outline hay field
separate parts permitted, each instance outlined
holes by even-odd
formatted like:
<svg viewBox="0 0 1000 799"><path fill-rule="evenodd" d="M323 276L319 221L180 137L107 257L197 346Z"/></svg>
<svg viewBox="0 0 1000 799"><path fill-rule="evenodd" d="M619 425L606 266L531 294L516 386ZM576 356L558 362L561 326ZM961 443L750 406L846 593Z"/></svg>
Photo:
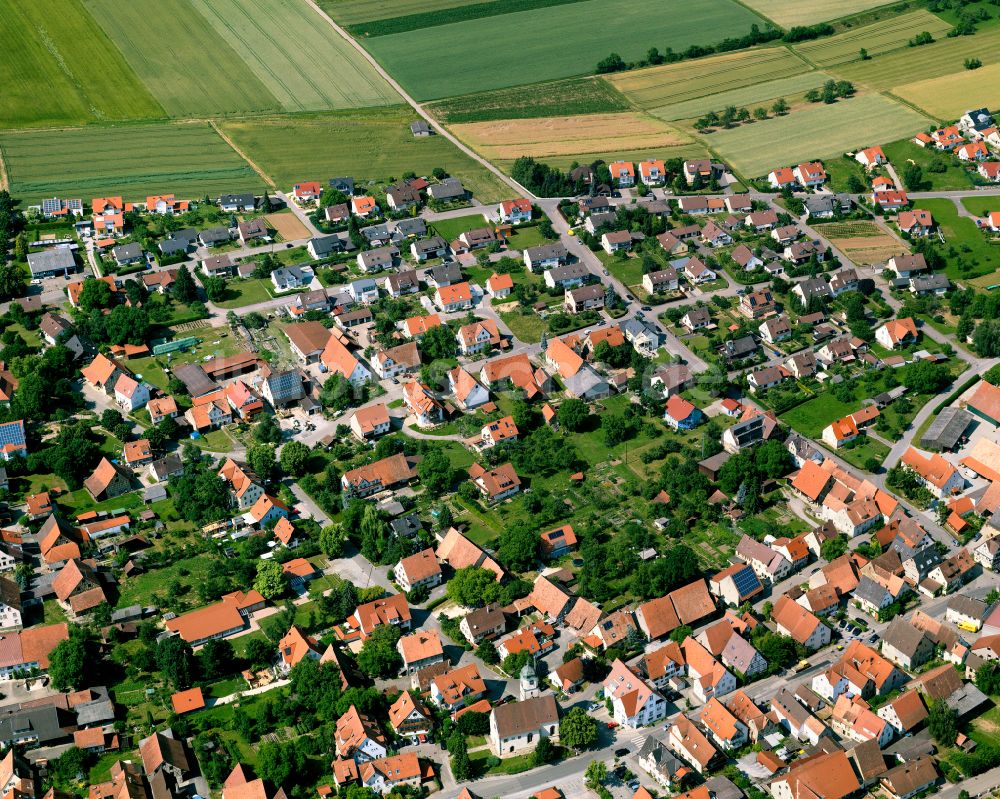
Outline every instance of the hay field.
<svg viewBox="0 0 1000 799"><path fill-rule="evenodd" d="M717 93L748 87L764 82L808 72L812 68L786 47L779 46L741 51L689 61L610 75L605 78L635 104L645 109L656 109Z"/></svg>
<svg viewBox="0 0 1000 799"><path fill-rule="evenodd" d="M281 108L279 102L248 68L246 64L226 42L222 41L205 19L185 0L83 0L87 8L170 116L179 117L273 110Z"/></svg>
<svg viewBox="0 0 1000 799"><path fill-rule="evenodd" d="M125 61L121 54L77 0L49 0L42 4L30 0L0 0L0 127L50 126L132 118L156 118L164 116L164 111Z"/></svg>
<svg viewBox="0 0 1000 799"><path fill-rule="evenodd" d="M753 24L763 25L761 18L732 0L596 0L582 0L578 2L437 26L411 32L362 39L362 43L418 100L430 100L592 73L597 62L613 51L630 61L644 56L650 44L678 49L694 44L710 44L727 37L745 34Z"/></svg>
<svg viewBox="0 0 1000 799"><path fill-rule="evenodd" d="M282 109L291 112L388 105L400 102L399 96L363 57L308 5L300 0L190 0L191 4L213 28L219 39L228 43L256 77L278 101Z"/></svg>
<svg viewBox="0 0 1000 799"><path fill-rule="evenodd" d="M969 109L983 107L1000 108L1000 63L995 63L970 72L966 70L942 77L932 78L894 87L893 94L921 108L938 119L949 120L959 117Z"/></svg>
<svg viewBox="0 0 1000 799"><path fill-rule="evenodd" d="M539 119L468 123L451 126L452 132L466 143L491 160L513 160L523 155L543 159L548 156L571 155L581 152L669 148L689 143L691 139L657 119L636 113L600 114Z"/></svg>
<svg viewBox="0 0 1000 799"><path fill-rule="evenodd" d="M780 98L792 99L812 89L821 87L831 76L825 72L813 71L776 80L760 82L753 85L713 94L649 110L652 114L667 121L673 121L698 117L711 111L720 112L730 105L738 107L763 105L769 108L773 100Z"/></svg>
<svg viewBox="0 0 1000 799"><path fill-rule="evenodd" d="M550 166L566 170L573 164L590 164L598 160L608 162L619 159L636 163L646 159L665 158L676 158L693 159L710 157L708 150L700 142L693 142L689 144L679 145L669 149L661 148L634 150L624 150L579 152L568 155L558 155L546 157L543 161ZM515 160L496 160L494 164L509 175Z"/></svg>
<svg viewBox="0 0 1000 799"><path fill-rule="evenodd" d="M390 178L400 178L407 170L426 175L438 166L462 179L466 186L483 202L491 202L510 197L511 190L496 177L440 136L416 138L411 135L408 125L417 118L407 106L386 109L373 109L282 117L278 116L228 120L220 123L220 127L249 158L271 177L279 188L287 190L297 181L313 179L322 180L335 175L352 175L358 180L386 181Z"/></svg>
<svg viewBox="0 0 1000 799"><path fill-rule="evenodd" d="M927 31L937 39L945 35L951 25L928 11L921 9L869 24L829 37L794 45L794 50L821 68L854 61L861 61L859 53L863 47L872 57L906 47L909 40L921 32Z"/></svg>
<svg viewBox="0 0 1000 799"><path fill-rule="evenodd" d="M89 126L83 128L42 131L19 131L0 134L0 152L6 165L12 193L32 203L55 193L86 198L119 194L132 201L156 193L173 193L181 197L199 198L227 191L264 191L263 181L251 168L207 123L155 123L115 127Z"/></svg>
<svg viewBox="0 0 1000 799"><path fill-rule="evenodd" d="M970 82L978 83L977 73L982 71L965 72L963 64L966 58L977 57L986 65L1000 63L1000 25L983 29L972 36L939 39L933 43L880 56L864 62L859 61L841 65L835 71L839 76L860 84L883 90L910 83L917 75L923 80L963 72Z"/></svg>
<svg viewBox="0 0 1000 799"><path fill-rule="evenodd" d="M775 167L812 159L834 157L867 142L895 140L913 135L930 123L925 117L902 105L879 95L860 95L831 105L820 104L807 106L788 115L713 133L705 139L707 144L744 176L750 178L764 175Z"/></svg>
<svg viewBox="0 0 1000 799"><path fill-rule="evenodd" d="M885 5L884 0L747 0L747 5L759 13L786 28L794 26L807 25L838 19Z"/></svg>

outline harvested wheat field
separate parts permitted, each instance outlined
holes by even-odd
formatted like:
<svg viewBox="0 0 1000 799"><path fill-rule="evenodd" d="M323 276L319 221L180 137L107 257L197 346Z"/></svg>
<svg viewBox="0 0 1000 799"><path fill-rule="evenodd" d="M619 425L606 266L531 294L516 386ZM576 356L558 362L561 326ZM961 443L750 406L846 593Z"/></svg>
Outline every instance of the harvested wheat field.
<svg viewBox="0 0 1000 799"><path fill-rule="evenodd" d="M900 241L889 235L881 235L879 236L868 236L837 239L831 239L831 243L857 265L868 265L884 263L893 256L905 253L907 249Z"/></svg>
<svg viewBox="0 0 1000 799"><path fill-rule="evenodd" d="M294 213L289 212L268 214L265 217L268 227L274 230L281 236L283 240L288 241L309 238L311 234L305 226Z"/></svg>
<svg viewBox="0 0 1000 799"><path fill-rule="evenodd" d="M532 119L520 119L460 124L450 127L454 134L488 158L500 160L511 160L523 156L543 157L550 156L568 156L586 152L609 152L674 147L691 143L691 139L676 129L648 115L635 113L618 113Z"/></svg>

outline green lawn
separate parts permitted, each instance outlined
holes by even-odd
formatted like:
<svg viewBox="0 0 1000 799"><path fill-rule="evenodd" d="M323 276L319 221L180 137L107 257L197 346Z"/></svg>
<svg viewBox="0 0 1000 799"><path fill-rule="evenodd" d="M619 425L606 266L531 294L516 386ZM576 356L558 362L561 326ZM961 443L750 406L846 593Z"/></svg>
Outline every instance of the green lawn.
<svg viewBox="0 0 1000 799"><path fill-rule="evenodd" d="M58 504L66 509L71 515L75 515L92 510L112 511L117 510L132 510L142 507L142 496L137 492L131 492L96 504L86 489L79 489L75 491L63 494L58 499Z"/></svg>
<svg viewBox="0 0 1000 799"><path fill-rule="evenodd" d="M969 173L962 167L955 163L953 158L947 154L938 154L933 151L917 146L910 138L883 145L883 151L901 176L909 160L921 166L924 182L928 185L923 189L938 191L968 189L973 185ZM945 172L933 172L928 168L933 163L946 165Z"/></svg>
<svg viewBox="0 0 1000 799"><path fill-rule="evenodd" d="M953 245L956 249L955 256L947 259L946 274L953 280L964 280L988 275L1000 269L1000 246L991 244L984 233L979 229L971 218L959 216L957 208L951 200L942 199L920 200L920 207L930 211L943 234L948 245ZM961 268L962 263L966 264L966 269ZM983 203L977 200L970 200L974 202Z"/></svg>
<svg viewBox="0 0 1000 799"><path fill-rule="evenodd" d="M273 299L274 295L271 290L271 281L260 279L252 278L248 279L234 279L227 282L226 289L226 299L215 304L227 309L234 309L267 301Z"/></svg>
<svg viewBox="0 0 1000 799"><path fill-rule="evenodd" d="M431 229L447 241L453 241L461 234L471 230L488 226L480 210L470 209L467 215L437 221L431 224Z"/></svg>
<svg viewBox="0 0 1000 799"><path fill-rule="evenodd" d="M641 284L643 274L641 258L635 257L622 258L617 255L609 255L602 250L596 253L608 271L627 286L631 286Z"/></svg>
<svg viewBox="0 0 1000 799"><path fill-rule="evenodd" d="M516 338L523 342L530 343L540 343L542 332L548 329L547 322L531 310L526 315L518 311L508 312L500 314L501 319L508 325Z"/></svg>
<svg viewBox="0 0 1000 799"><path fill-rule="evenodd" d="M855 400L848 403L840 401L830 393L823 393L803 403L781 415L781 419L795 430L809 438L817 439L821 437L823 429L834 421L860 409L860 402Z"/></svg>
<svg viewBox="0 0 1000 799"><path fill-rule="evenodd" d="M217 555L206 553L178 560L169 565L145 572L133 577L125 578L119 587L120 593L118 608L138 603L145 605L151 604L151 594L158 593L165 597L172 582L177 581L187 590L182 590L177 601L168 604L173 611L179 613L193 609L203 604L193 590L202 580L207 573L210 563Z"/></svg>
<svg viewBox="0 0 1000 799"><path fill-rule="evenodd" d="M866 460L873 457L882 464L889 455L889 448L881 442L867 435L862 444L851 448L842 448L837 450L838 455L856 467L864 469Z"/></svg>

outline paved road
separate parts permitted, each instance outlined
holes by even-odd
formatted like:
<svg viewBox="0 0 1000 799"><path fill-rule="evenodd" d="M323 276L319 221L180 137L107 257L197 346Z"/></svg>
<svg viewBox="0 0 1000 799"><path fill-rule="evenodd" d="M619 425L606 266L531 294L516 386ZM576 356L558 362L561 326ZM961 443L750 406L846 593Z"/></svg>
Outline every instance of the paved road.
<svg viewBox="0 0 1000 799"><path fill-rule="evenodd" d="M330 17L322 9L314 0L306 0L316 13L324 20L353 48L358 52L389 85L413 108L415 112L430 124L438 134L445 138L466 155L484 167L502 182L524 197L534 199L535 195L505 174L491 163L459 140L410 95L403 88L381 65L378 61Z"/></svg>

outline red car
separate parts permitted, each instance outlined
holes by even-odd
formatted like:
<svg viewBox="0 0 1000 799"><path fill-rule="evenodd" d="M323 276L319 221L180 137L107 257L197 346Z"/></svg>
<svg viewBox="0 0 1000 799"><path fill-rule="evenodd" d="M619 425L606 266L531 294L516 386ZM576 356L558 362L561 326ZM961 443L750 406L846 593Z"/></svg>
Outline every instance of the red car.
<svg viewBox="0 0 1000 799"><path fill-rule="evenodd" d="M617 722L612 721L607 723L607 727L610 731L618 727L619 726Z"/></svg>

